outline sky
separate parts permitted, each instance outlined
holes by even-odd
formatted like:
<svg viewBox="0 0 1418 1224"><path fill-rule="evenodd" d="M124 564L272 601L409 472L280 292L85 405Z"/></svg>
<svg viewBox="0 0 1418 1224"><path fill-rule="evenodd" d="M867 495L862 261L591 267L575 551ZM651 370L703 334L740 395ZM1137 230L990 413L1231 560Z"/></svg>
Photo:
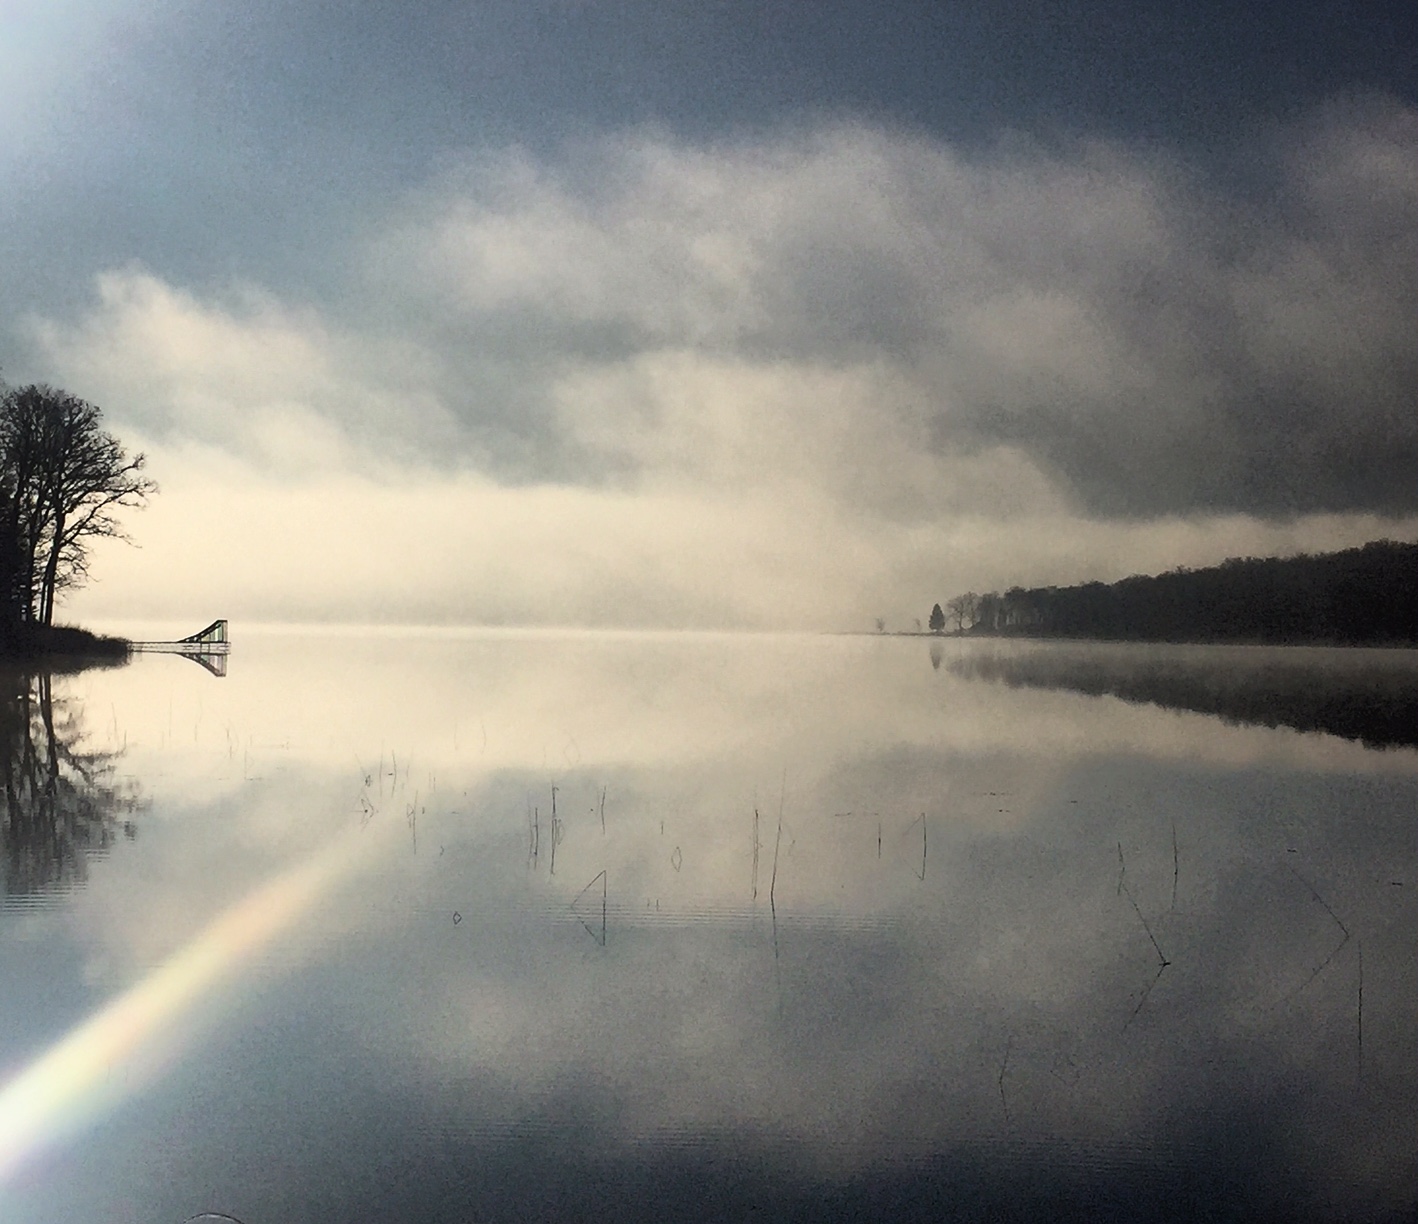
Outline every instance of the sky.
<svg viewBox="0 0 1418 1224"><path fill-rule="evenodd" d="M0 0L0 377L59 385L100 405L109 428L146 457L162 492L127 522L136 547L105 542L60 616L97 624L150 618L691 628L907 629L957 592L1120 577L1243 556L1418 536L1418 21L1408 3L1299 5L1102 0L936 3L529 0L371 6L316 0Z"/></svg>

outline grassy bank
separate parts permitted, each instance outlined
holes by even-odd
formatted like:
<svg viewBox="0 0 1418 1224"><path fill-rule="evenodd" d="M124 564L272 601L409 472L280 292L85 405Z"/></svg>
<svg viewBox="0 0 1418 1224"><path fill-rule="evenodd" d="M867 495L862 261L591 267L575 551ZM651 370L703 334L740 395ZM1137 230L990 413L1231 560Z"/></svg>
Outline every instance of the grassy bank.
<svg viewBox="0 0 1418 1224"><path fill-rule="evenodd" d="M116 663L127 659L132 645L127 639L100 635L72 626L22 625L0 638L0 660L89 663Z"/></svg>

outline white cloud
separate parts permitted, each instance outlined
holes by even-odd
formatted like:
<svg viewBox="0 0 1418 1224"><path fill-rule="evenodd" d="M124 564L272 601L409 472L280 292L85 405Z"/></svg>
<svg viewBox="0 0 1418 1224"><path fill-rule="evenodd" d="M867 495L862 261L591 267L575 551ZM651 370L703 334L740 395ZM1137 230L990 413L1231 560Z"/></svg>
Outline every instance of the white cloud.
<svg viewBox="0 0 1418 1224"><path fill-rule="evenodd" d="M1418 209L1414 114L1373 103L1323 114L1282 138L1280 198L1262 207L1218 200L1168 162L1100 144L1049 150L1019 140L973 158L938 143L860 125L699 147L640 132L540 162L517 152L473 160L411 201L356 254L350 302L295 306L253 287L202 296L137 269L107 273L85 318L36 321L34 336L57 380L102 404L120 430L145 440L166 490L139 530L154 563L104 555L112 580L91 605L136 615L200 596L229 614L428 620L861 626L878 614L903 625L957 588L1108 577L1244 552L1350 544L1379 533L1411 534L1418 428L1401 410L1418 374L1418 341L1407 326L1418 298L1418 259L1394 266L1378 237L1414 245L1395 223ZM222 565L185 559L182 595L164 575L226 524Z"/></svg>
<svg viewBox="0 0 1418 1224"><path fill-rule="evenodd" d="M98 277L98 306L76 326L39 320L34 329L39 344L65 382L84 388L113 415L157 440L177 439L218 446L247 458L268 472L296 476L316 468L371 467L389 458L410 458L418 449L401 425L416 420L419 440L433 441L450 430L447 414L432 395L409 386L407 377L429 359L414 345L385 337L341 334L310 309L296 310L253 288L243 287L224 302L203 301L137 268Z"/></svg>

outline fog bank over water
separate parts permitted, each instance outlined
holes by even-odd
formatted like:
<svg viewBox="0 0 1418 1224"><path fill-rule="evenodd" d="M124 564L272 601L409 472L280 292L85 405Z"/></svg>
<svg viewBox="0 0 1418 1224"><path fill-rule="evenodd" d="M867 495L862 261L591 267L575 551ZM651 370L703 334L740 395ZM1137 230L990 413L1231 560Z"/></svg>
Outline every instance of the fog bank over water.
<svg viewBox="0 0 1418 1224"><path fill-rule="evenodd" d="M1002 522L969 513L931 524L894 524L862 519L811 486L756 489L735 494L669 488L636 492L551 485L508 487L475 475L390 473L384 480L337 473L281 484L222 456L152 449L151 470L164 472L163 493L131 524L140 548L102 541L94 550L95 581L63 604L59 615L94 624L159 619L198 628L219 613L236 622L584 625L606 627L870 630L880 615L891 629L911 629L970 575L979 575L979 589L1006 589L1026 573L1065 584L1084 572L1110 577L1178 564L1205 565L1237 552L1264 554L1351 546L1381 535L1418 534L1418 521L1326 515L1276 524L1231 516L1219 521L1174 519L1138 524L1083 521L1057 516L1018 516Z"/></svg>

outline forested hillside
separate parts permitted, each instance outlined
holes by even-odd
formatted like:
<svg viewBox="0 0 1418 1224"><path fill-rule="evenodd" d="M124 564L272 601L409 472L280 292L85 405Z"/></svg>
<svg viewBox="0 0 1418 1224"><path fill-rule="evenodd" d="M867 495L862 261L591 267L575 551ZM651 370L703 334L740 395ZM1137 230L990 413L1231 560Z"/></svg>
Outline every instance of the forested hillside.
<svg viewBox="0 0 1418 1224"><path fill-rule="evenodd" d="M958 596L946 604L955 629L975 634L1192 642L1332 643L1418 646L1418 545L1384 540L1336 553L1282 558L1233 558L1216 567L1191 570L1182 568L1154 576L1134 576L1112 584L1095 582L1069 587L1021 588Z"/></svg>

